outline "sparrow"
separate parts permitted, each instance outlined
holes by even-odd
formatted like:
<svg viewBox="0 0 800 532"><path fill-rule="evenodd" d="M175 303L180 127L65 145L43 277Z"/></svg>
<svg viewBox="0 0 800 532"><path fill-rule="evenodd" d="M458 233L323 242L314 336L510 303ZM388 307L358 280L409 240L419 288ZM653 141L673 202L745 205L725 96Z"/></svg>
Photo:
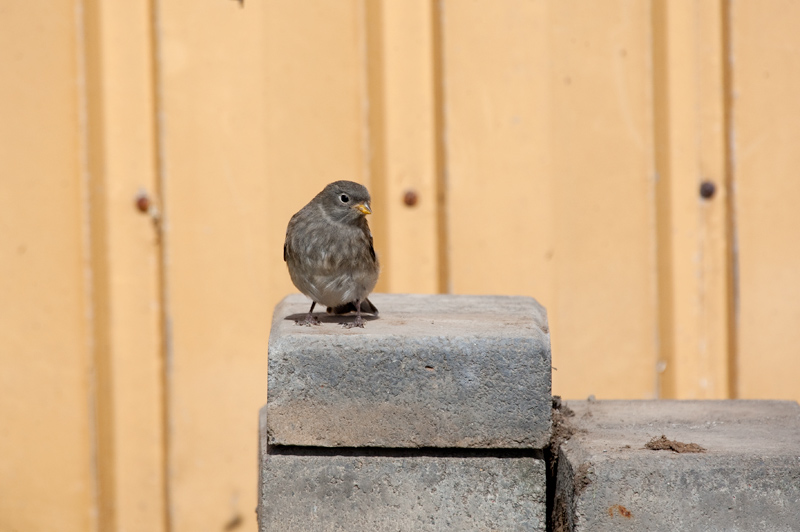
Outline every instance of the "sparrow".
<svg viewBox="0 0 800 532"><path fill-rule="evenodd" d="M284 246L284 257L293 284L313 301L305 319L296 321L298 325L319 325L319 321L312 313L317 303L326 306L328 313L341 314L356 311L354 322L343 325L347 328L364 327L363 312L378 315L378 310L367 297L375 287L379 273L379 262L373 246L373 239L365 216L371 213L369 192L363 185L350 181L336 181L327 186L289 220Z"/></svg>

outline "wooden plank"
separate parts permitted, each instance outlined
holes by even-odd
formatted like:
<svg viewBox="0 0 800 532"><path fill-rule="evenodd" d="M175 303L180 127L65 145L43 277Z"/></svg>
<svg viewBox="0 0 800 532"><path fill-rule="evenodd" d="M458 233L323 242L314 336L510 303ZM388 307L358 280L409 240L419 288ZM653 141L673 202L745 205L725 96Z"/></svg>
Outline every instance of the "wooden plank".
<svg viewBox="0 0 800 532"><path fill-rule="evenodd" d="M587 3L579 2L446 2L443 14L448 215L452 285L455 292L519 293L535 296L548 308L552 330L555 392L570 397L638 398L655 396L656 320L651 97L650 41L650 13L646 4L635 2Z"/></svg>
<svg viewBox="0 0 800 532"><path fill-rule="evenodd" d="M3 3L0 25L0 150L3 172L0 200L0 326L3 338L0 353L0 416L3 426L0 436L0 530L58 530L81 531L94 529L93 430L91 406L90 311L88 305L88 266L84 252L85 197L80 159L79 55L77 7L74 1Z"/></svg>
<svg viewBox="0 0 800 532"><path fill-rule="evenodd" d="M376 215L384 211L385 200L374 189L370 175L366 58L366 12L363 0L297 2L282 0L267 3L263 16L263 58L259 66L264 85L259 97L265 107L263 147L266 168L264 178L271 200L265 209L269 267L268 288L270 311L285 294L297 291L291 283L281 254L288 220L328 183L342 179L360 182L372 190L374 215L370 221L379 251L385 250L382 228L376 226Z"/></svg>
<svg viewBox="0 0 800 532"><path fill-rule="evenodd" d="M656 396L657 315L655 245L655 224L652 103L652 39L649 4L636 1L618 1L595 3L568 1L549 4L551 68L551 135L554 227L555 295L548 307L551 317L555 392L568 397L651 398Z"/></svg>
<svg viewBox="0 0 800 532"><path fill-rule="evenodd" d="M547 6L545 2L473 2L447 1L442 3L442 56L445 115L445 185L449 264L449 290L457 293L531 294L541 299L544 304L551 302L553 235L551 198L548 79Z"/></svg>
<svg viewBox="0 0 800 532"><path fill-rule="evenodd" d="M203 5L188 1L157 2L157 42L160 100L165 260L165 301L168 323L168 474L170 531L255 529L256 441L254 434L258 408L265 402L266 353L270 312L266 282L268 269L267 212L280 198L270 197L264 163L263 74L261 68L263 11L260 3L217 2Z"/></svg>
<svg viewBox="0 0 800 532"><path fill-rule="evenodd" d="M728 280L727 182L726 178L723 13L721 2L672 2L660 0L654 3L654 100L656 145L658 226L659 320L660 357L663 362L660 384L661 397L689 399L730 397L728 323L732 303ZM700 196L700 189L703 182L714 184L715 192L708 200Z"/></svg>
<svg viewBox="0 0 800 532"><path fill-rule="evenodd" d="M398 2L387 0L368 0L366 4L367 14L367 55L370 169L373 196L377 201L373 227L382 268L380 290L393 292L432 293L440 291L439 258L437 146L435 72L434 11L429 0Z"/></svg>
<svg viewBox="0 0 800 532"><path fill-rule="evenodd" d="M171 525L175 532L208 529L251 529L255 527L257 438L254 433L258 409L266 400L266 361L269 326L275 301L293 290L281 255L287 220L329 181L349 179L368 183L365 128L364 13L361 2L246 2L243 8L235 1L202 5L186 0L173 0L158 4L164 183L167 305L171 329L169 379L169 471Z"/></svg>
<svg viewBox="0 0 800 532"><path fill-rule="evenodd" d="M736 322L737 360L737 395L744 398L800 399L799 375L800 315L800 247L797 234L800 227L800 179L796 176L800 163L800 122L796 119L800 112L800 64L798 57L800 42L796 22L800 17L800 4L788 1L752 2L732 2L729 9L730 60L731 154L737 253L738 293Z"/></svg>
<svg viewBox="0 0 800 532"><path fill-rule="evenodd" d="M157 225L151 217L137 210L134 201L139 191L147 192L155 206L157 202L155 120L151 12L149 3L104 3L93 0L82 5L83 24L86 106L84 157L88 165L93 315L93 344L96 367L98 439L97 452L99 523L100 530L158 531L166 528L163 371L160 299L160 242Z"/></svg>

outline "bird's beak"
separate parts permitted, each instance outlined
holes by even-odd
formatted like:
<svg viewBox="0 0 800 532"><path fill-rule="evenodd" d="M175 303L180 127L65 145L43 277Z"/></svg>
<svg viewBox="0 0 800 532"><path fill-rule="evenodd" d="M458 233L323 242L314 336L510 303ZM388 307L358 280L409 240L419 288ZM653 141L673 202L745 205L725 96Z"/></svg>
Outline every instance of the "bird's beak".
<svg viewBox="0 0 800 532"><path fill-rule="evenodd" d="M367 201L363 203L354 205L353 208L360 212L360 213L364 215L371 214L372 212Z"/></svg>

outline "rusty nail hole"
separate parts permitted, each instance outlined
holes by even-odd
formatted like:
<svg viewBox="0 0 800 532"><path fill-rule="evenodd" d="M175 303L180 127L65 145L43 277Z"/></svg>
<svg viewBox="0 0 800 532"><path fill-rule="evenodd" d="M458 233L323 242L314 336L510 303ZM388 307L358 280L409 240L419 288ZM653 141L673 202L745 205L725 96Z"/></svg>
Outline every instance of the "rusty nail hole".
<svg viewBox="0 0 800 532"><path fill-rule="evenodd" d="M702 198L707 199L712 198L716 191L716 187L714 183L710 181L703 181L700 186L700 194Z"/></svg>
<svg viewBox="0 0 800 532"><path fill-rule="evenodd" d="M149 197L144 193L139 193L136 198L135 201L136 208L143 213L147 213L149 210L151 205Z"/></svg>
<svg viewBox="0 0 800 532"><path fill-rule="evenodd" d="M403 200L406 205L411 207L416 205L418 201L418 197L417 193L413 190L409 190L404 193Z"/></svg>

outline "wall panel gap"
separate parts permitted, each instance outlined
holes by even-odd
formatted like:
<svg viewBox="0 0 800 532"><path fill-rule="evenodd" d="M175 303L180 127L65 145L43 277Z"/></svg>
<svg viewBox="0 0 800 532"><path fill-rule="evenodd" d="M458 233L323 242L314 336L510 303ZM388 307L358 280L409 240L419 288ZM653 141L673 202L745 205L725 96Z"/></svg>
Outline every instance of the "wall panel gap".
<svg viewBox="0 0 800 532"><path fill-rule="evenodd" d="M82 26L81 45L83 88L82 120L83 138L82 153L87 191L88 252L90 272L89 299L91 318L91 346L95 410L95 444L97 524L99 530L114 530L116 526L115 499L115 469L113 400L112 391L111 348L109 334L110 323L109 276L107 257L107 207L104 191L106 187L104 171L106 165L103 141L104 127L101 68L100 5L96 0L89 0L82 5Z"/></svg>
<svg viewBox="0 0 800 532"><path fill-rule="evenodd" d="M366 105L365 136L366 140L364 150L366 155L371 197L380 203L374 210L372 228L375 244L378 251L382 271L376 291L384 292L392 290L391 275L391 246L389 240L390 209L388 204L391 200L388 196L389 192L386 157L386 104L384 96L383 18L384 14L381 0L363 0L363 33L362 40L364 48L364 75L367 82L364 97L367 101Z"/></svg>
<svg viewBox="0 0 800 532"><path fill-rule="evenodd" d="M165 532L172 532L174 528L172 512L170 436L172 432L171 427L171 404L170 381L173 357L168 278L168 211L166 197L166 176L167 172L164 131L166 118L164 114L161 71L162 57L160 14L160 0L150 0L151 25L150 23L152 96L153 106L153 131L154 173L157 187L155 191L158 208L158 217L154 219L154 228L157 232L158 250L157 269L159 302L161 343L160 347L161 367L161 394L162 398L161 413L162 450L164 461L162 476L163 481L164 505L163 525Z"/></svg>
<svg viewBox="0 0 800 532"><path fill-rule="evenodd" d="M668 17L666 0L655 0L652 5L653 64L653 111L656 182L655 190L656 194L656 239L658 299L658 365L656 369L658 373L657 398L672 398L676 396L674 338L674 284L673 279L671 190L669 105Z"/></svg>
<svg viewBox="0 0 800 532"><path fill-rule="evenodd" d="M437 228L438 252L438 293L452 293L452 281L450 269L449 246L449 228L447 186L447 162L445 96L444 88L445 83L444 30L444 0L431 0L432 18L432 50L434 71L433 75L434 109L435 156Z"/></svg>
<svg viewBox="0 0 800 532"><path fill-rule="evenodd" d="M722 0L721 5L722 37L723 41L721 49L724 55L722 59L723 83L724 92L723 99L724 107L723 122L724 148L725 152L724 187L726 194L727 209L726 228L727 270L726 274L728 299L727 313L728 355L728 392L731 399L739 398L738 369L738 324L740 296L739 291L738 244L737 237L736 212L735 155L734 105L733 84L734 69L732 24L733 8L731 0Z"/></svg>

